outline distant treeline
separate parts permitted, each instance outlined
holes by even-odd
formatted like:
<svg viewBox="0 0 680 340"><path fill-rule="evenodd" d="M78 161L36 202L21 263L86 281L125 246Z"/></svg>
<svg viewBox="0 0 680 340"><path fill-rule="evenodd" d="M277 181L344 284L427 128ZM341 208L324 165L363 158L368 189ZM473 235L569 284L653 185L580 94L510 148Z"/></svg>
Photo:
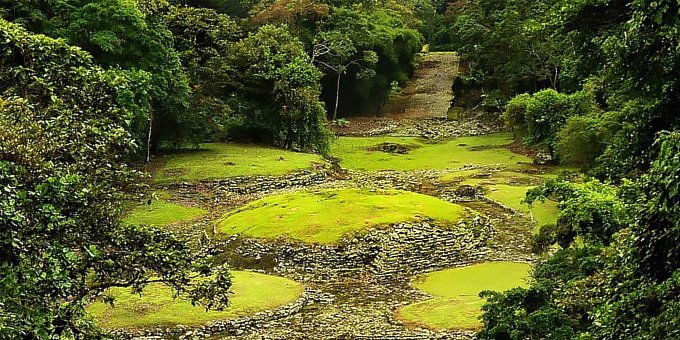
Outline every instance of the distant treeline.
<svg viewBox="0 0 680 340"><path fill-rule="evenodd" d="M444 27L435 5L426 0L346 1L322 0L267 0L261 1L167 0L0 0L0 16L34 33L62 39L69 45L80 47L92 56L95 65L100 66L125 86L119 105L133 115L131 127L140 147L140 155L161 148L176 148L209 140L242 139L270 143L282 147L327 153L330 136L325 120L353 114L375 114L379 111L395 87L403 85L413 71L415 54L420 51L425 39Z"/></svg>

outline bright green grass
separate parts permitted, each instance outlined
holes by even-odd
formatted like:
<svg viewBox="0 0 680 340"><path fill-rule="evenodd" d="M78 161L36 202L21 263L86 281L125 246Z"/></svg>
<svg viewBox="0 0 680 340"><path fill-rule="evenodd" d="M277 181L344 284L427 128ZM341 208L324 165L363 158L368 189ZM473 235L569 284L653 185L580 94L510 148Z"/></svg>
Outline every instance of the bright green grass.
<svg viewBox="0 0 680 340"><path fill-rule="evenodd" d="M204 215L208 212L204 209L196 207L189 207L176 204L166 201L168 194L161 194L160 199L152 201L151 205L143 204L136 207L122 222L137 225L141 224L161 226L166 226L175 223L188 221Z"/></svg>
<svg viewBox="0 0 680 340"><path fill-rule="evenodd" d="M454 183L459 183L464 181L467 179L472 178L478 175L482 174L486 172L484 169L467 169L465 170L460 170L442 175L439 179L441 183L445 184ZM473 178L476 179L478 178Z"/></svg>
<svg viewBox="0 0 680 340"><path fill-rule="evenodd" d="M522 201L525 197L527 191L533 187L529 186L514 186L502 184L489 186L488 197L505 205L511 208L522 212L529 213L533 220L537 222L537 227L547 224L552 224L556 223L559 213L556 202L548 200L544 202L536 202L530 207Z"/></svg>
<svg viewBox="0 0 680 340"><path fill-rule="evenodd" d="M160 182L173 181L185 181L217 179L240 176L269 175L282 175L300 169L310 168L313 162L319 162L323 160L319 155L300 153L269 147L228 143L211 143L203 145L203 148L196 150L188 150L166 156L164 161L154 176L155 180Z"/></svg>
<svg viewBox="0 0 680 340"><path fill-rule="evenodd" d="M475 330L482 326L479 318L484 300L478 296L481 291L488 290L502 291L516 287L525 286L530 264L507 262L489 262L470 266L439 271L427 274L414 281L413 286L434 296L432 299L405 306L397 310L397 316L408 323L438 329L468 329Z"/></svg>
<svg viewBox="0 0 680 340"><path fill-rule="evenodd" d="M492 177L496 180L496 183L503 184L513 184L536 183L543 182L543 179L541 177L525 173L519 172L505 171L495 172Z"/></svg>
<svg viewBox="0 0 680 340"><path fill-rule="evenodd" d="M444 184L456 183L461 185L466 184L479 184L483 183L494 184L526 184L524 185L541 183L548 179L552 179L557 177L557 175L552 173L540 174L535 175L522 172L506 170L498 171L491 171L483 169L469 169L452 172L442 175L439 179ZM488 176L480 176L483 174L488 174Z"/></svg>
<svg viewBox="0 0 680 340"><path fill-rule="evenodd" d="M455 184L459 186L463 185L480 186L489 186L498 184L511 185L525 185L539 184L544 182L544 178L520 172L504 171L492 172L481 169L475 169L473 170L467 170L459 171L442 175L440 178L441 183L446 184Z"/></svg>
<svg viewBox="0 0 680 340"><path fill-rule="evenodd" d="M180 299L173 299L173 293L170 288L161 284L152 284L146 287L142 296L130 293L129 289L121 288L113 288L108 293L116 298L115 308L102 302L95 302L86 308L105 328L144 328L182 324L187 325L193 325L205 323L212 320L227 319L245 315L250 315L265 310L269 310L294 301L303 291L303 285L294 281L279 277L250 272L232 271L233 278L231 305L223 311L212 311L206 312L204 308L199 306L192 306L190 302Z"/></svg>
<svg viewBox="0 0 680 340"><path fill-rule="evenodd" d="M351 169L371 171L382 170L413 170L458 168L467 164L489 165L494 164L503 164L512 165L522 162L532 162L529 158L512 152L502 146L512 142L512 134L500 133L490 135L458 138L445 142L434 144L428 144L419 138L411 137L341 137L332 147L332 154L340 159L341 166ZM408 145L414 147L408 154L394 154L369 150L373 147L385 142Z"/></svg>
<svg viewBox="0 0 680 340"><path fill-rule="evenodd" d="M305 242L330 244L336 242L345 234L371 227L395 223L428 219L444 224L453 224L467 215L464 207L429 196L406 191L345 189L347 190L324 190L313 192L301 192L271 196L253 202L226 214L215 229L217 234L241 234L256 238L274 238L285 236Z"/></svg>

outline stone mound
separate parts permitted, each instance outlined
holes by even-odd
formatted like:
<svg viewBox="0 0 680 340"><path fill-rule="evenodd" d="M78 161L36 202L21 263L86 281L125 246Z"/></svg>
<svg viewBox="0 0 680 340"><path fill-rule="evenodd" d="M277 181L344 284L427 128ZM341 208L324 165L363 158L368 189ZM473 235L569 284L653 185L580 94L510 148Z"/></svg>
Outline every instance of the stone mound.
<svg viewBox="0 0 680 340"><path fill-rule="evenodd" d="M386 142L371 147L367 150L372 151L379 151L387 153L396 154L407 154L414 148L413 146L395 143Z"/></svg>

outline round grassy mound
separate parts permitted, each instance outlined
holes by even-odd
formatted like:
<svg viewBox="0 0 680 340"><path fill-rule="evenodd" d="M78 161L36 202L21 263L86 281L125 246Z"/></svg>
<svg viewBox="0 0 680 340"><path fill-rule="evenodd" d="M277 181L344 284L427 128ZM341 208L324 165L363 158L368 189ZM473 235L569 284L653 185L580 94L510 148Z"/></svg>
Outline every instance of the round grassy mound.
<svg viewBox="0 0 680 340"><path fill-rule="evenodd" d="M129 289L123 288L112 288L108 293L115 298L115 308L102 302L96 302L88 306L88 310L105 328L149 328L162 326L185 325L199 325L209 321L225 319L254 314L261 311L270 310L293 301L298 298L304 289L303 285L297 282L280 277L250 272L238 271L232 271L233 278L231 305L223 311L207 311L201 306L192 306L190 302L180 299L173 299L173 291L168 287L162 284L151 284L145 288L142 296L130 293Z"/></svg>
<svg viewBox="0 0 680 340"><path fill-rule="evenodd" d="M488 262L470 266L433 272L414 279L413 286L434 296L434 298L405 306L397 310L397 317L408 324L417 325L435 329L455 329L476 330L482 325L479 319L484 300L479 297L479 293L486 290L502 291L516 287L525 286L530 265L524 263L502 262Z"/></svg>
<svg viewBox="0 0 680 340"><path fill-rule="evenodd" d="M260 238L274 238L285 236L305 242L331 244L338 241L344 234L376 226L387 225L400 222L410 222L428 220L444 225L456 223L468 214L462 206L454 204L429 196L411 192L392 190L376 190L346 189L344 190L325 190L277 195L264 198L250 203L243 207L227 213L215 228L216 234L242 234L249 237Z"/></svg>
<svg viewBox="0 0 680 340"><path fill-rule="evenodd" d="M551 178L555 178L558 171L571 171L571 168L559 167L543 168L544 174L531 174L513 170L493 171L481 168L459 170L442 175L439 179L442 184L459 186L468 185L475 187L483 187L487 197L513 209L529 215L536 225L536 232L543 225L556 223L560 213L557 202L549 200L535 202L530 206L523 202L529 190Z"/></svg>

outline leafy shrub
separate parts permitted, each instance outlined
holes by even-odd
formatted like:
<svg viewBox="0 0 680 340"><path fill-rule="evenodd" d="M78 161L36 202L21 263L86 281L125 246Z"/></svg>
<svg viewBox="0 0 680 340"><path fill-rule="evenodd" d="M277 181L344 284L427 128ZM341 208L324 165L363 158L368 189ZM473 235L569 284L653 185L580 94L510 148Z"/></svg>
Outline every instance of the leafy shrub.
<svg viewBox="0 0 680 340"><path fill-rule="evenodd" d="M551 156L555 156L554 152L557 141L557 133L565 124L569 117L584 115L594 110L596 105L591 93L587 91L582 91L571 94L563 94L549 88L531 95L526 94L520 95L510 100L502 117L508 127L513 128L517 136L522 136L525 144L545 148Z"/></svg>
<svg viewBox="0 0 680 340"><path fill-rule="evenodd" d="M344 118L339 118L341 119L336 119L334 122L334 124L340 127L347 127L350 125L350 121Z"/></svg>
<svg viewBox="0 0 680 340"><path fill-rule="evenodd" d="M486 298L487 302L482 308L484 314L482 318L484 326L483 330L477 335L479 339L523 339L527 338L534 339L572 339L577 334L574 329L576 322L559 307L551 303L549 289L535 286L528 288L516 288L503 292L482 292L481 296Z"/></svg>
<svg viewBox="0 0 680 340"><path fill-rule="evenodd" d="M531 245L533 253L540 254L545 252L552 245L557 241L557 226L553 224L548 224L540 227L539 232L532 236Z"/></svg>
<svg viewBox="0 0 680 340"><path fill-rule="evenodd" d="M600 116L592 115L586 115L582 116L576 116L568 118L564 127L557 133L555 147L555 151L562 164L568 164L577 165L583 168L590 168L594 165L596 160L604 151L611 136L610 130L606 124L610 124L611 121Z"/></svg>
<svg viewBox="0 0 680 340"><path fill-rule="evenodd" d="M291 35L287 28L265 25L234 45L231 59L233 79L237 82L236 93L244 109L237 112L247 118L249 126L257 127L265 131L278 146L291 149L313 150L323 154L328 153L331 134L327 126L325 107L319 99L320 92L319 83L321 73L311 64L302 44L297 38Z"/></svg>
<svg viewBox="0 0 680 340"><path fill-rule="evenodd" d="M561 209L557 224L556 238L562 247L567 247L576 236L581 236L590 243L607 245L611 242L614 234L629 224L632 217L627 206L620 196L618 188L593 180L582 184L558 181L549 181L545 186L532 189L527 194L527 202L531 203L549 196L556 197L560 203Z"/></svg>
<svg viewBox="0 0 680 340"><path fill-rule="evenodd" d="M528 102L532 99L531 94L525 93L517 96L508 102L501 117L507 127L512 128L514 136L517 141L522 141L527 133L526 115Z"/></svg>

